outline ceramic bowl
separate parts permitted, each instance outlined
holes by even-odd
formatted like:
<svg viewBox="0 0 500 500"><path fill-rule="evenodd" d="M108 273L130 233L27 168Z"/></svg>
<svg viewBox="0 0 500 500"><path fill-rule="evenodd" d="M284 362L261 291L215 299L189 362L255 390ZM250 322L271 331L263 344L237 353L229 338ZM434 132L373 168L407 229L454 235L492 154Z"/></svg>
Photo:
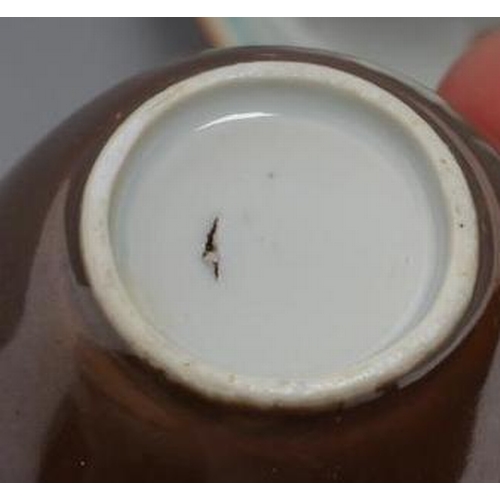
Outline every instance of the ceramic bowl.
<svg viewBox="0 0 500 500"><path fill-rule="evenodd" d="M0 183L0 225L5 239L0 251L0 359L12 380L13 394L3 396L1 469L6 478L54 480L271 481L409 481L498 480L500 425L497 420L498 361L494 356L500 318L498 284L500 166L498 155L433 93L362 62L325 52L273 47L217 50L160 70L138 76L109 91L71 117L35 149Z"/></svg>

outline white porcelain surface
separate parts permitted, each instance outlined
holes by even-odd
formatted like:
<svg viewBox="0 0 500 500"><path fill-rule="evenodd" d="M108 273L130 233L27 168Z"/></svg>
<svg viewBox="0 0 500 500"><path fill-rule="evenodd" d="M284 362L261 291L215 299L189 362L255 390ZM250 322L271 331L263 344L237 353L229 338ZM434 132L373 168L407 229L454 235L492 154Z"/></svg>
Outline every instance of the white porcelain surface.
<svg viewBox="0 0 500 500"><path fill-rule="evenodd" d="M395 382L444 343L471 296L477 265L477 234L474 208L464 177L451 154L426 123L401 102L368 82L332 69L303 63L245 63L208 72L169 88L143 105L118 129L95 164L85 191L82 221L83 251L93 288L109 318L138 353L173 376L212 396L264 405L321 404L370 397L382 383ZM204 258L207 239L216 219L214 251Z"/></svg>

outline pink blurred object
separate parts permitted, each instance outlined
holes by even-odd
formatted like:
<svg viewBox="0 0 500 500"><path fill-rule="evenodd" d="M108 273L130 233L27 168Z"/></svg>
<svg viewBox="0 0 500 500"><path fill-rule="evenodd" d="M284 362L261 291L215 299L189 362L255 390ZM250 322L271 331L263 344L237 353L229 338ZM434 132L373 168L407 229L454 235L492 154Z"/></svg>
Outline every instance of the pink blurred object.
<svg viewBox="0 0 500 500"><path fill-rule="evenodd" d="M495 147L500 151L500 30L496 30L478 38L449 70L439 87L439 92L454 108L468 119L490 142Z"/></svg>

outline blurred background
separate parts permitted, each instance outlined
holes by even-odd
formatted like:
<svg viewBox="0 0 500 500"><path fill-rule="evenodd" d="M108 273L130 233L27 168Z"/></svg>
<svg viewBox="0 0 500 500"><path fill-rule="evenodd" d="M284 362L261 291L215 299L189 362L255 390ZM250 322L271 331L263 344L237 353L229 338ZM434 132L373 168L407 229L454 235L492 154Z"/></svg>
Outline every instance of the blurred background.
<svg viewBox="0 0 500 500"><path fill-rule="evenodd" d="M129 19L0 19L0 110L0 176L41 138L71 113L104 90L126 78L145 70L170 63L175 60L214 46L262 44L287 44L324 48L361 57L396 72L405 74L432 88L436 87L450 66L476 38L500 25L499 18L451 19L277 18Z"/></svg>

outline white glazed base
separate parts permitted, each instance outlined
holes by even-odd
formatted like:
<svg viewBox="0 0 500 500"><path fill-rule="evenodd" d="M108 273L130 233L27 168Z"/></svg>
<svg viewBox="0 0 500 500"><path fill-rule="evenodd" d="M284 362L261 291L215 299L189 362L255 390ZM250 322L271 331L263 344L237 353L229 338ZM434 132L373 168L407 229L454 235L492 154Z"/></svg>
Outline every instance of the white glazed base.
<svg viewBox="0 0 500 500"><path fill-rule="evenodd" d="M170 376L211 397L261 406L315 406L370 398L381 386L396 382L445 343L471 297L476 275L478 243L475 209L463 174L446 146L422 119L394 97L363 79L329 68L293 62L257 62L234 65L206 72L171 87L151 99L130 116L112 136L94 166L85 189L81 228L84 259L92 287L105 313L134 351ZM216 248L206 252L208 239Z"/></svg>

